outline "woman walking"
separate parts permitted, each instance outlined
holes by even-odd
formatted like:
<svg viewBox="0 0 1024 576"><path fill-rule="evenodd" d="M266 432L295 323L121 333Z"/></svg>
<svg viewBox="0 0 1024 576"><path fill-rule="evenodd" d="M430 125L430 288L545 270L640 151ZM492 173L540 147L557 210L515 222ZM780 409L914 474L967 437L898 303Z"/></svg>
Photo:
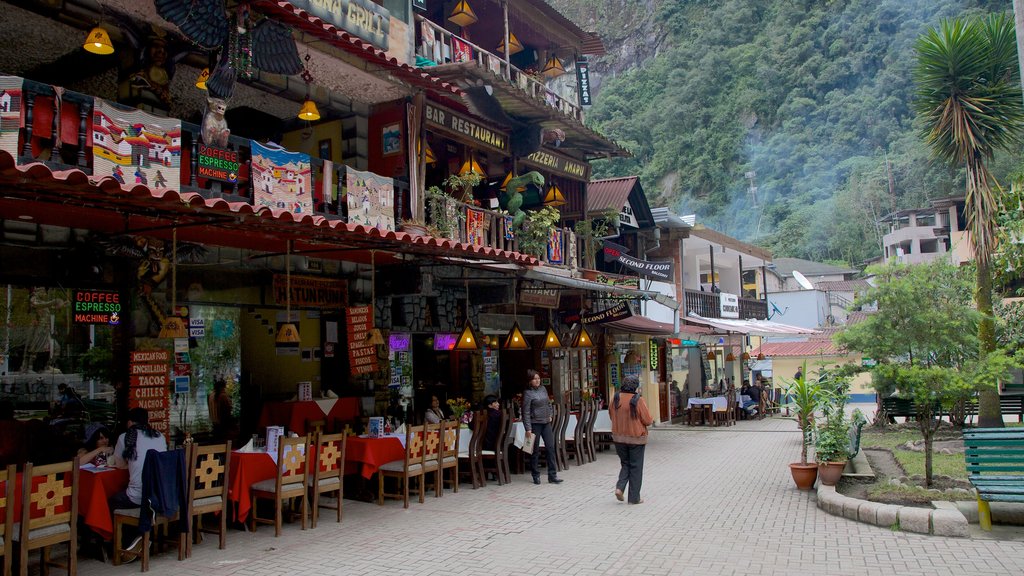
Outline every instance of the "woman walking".
<svg viewBox="0 0 1024 576"><path fill-rule="evenodd" d="M557 477L557 467L555 459L555 444L552 426L552 418L553 414L547 390L541 384L541 375L535 370L529 368L526 372L529 380L529 384L523 395L522 414L522 419L527 439L536 434L543 440L547 457L547 467L548 483L560 484L563 480ZM539 455L540 449L539 442L535 441L531 458L531 470L534 484L540 484Z"/></svg>
<svg viewBox="0 0 1024 576"><path fill-rule="evenodd" d="M615 490L615 497L620 501L624 501L624 491L628 488L628 504L639 504L643 502L640 496L642 481L644 453L648 437L648 426L654 423L646 404L638 391L639 379L635 374L624 377L619 391L615 393L610 412L612 428L612 436L621 465L620 471Z"/></svg>

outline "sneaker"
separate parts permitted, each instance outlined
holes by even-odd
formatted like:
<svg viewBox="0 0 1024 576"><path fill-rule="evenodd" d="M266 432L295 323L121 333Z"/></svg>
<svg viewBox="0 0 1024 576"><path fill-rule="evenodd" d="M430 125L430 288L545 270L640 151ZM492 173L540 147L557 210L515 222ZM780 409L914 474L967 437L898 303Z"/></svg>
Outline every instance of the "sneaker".
<svg viewBox="0 0 1024 576"><path fill-rule="evenodd" d="M129 558L124 562L129 563L137 559L141 556L143 549L143 540L141 535L135 538L125 550L125 553L129 554Z"/></svg>

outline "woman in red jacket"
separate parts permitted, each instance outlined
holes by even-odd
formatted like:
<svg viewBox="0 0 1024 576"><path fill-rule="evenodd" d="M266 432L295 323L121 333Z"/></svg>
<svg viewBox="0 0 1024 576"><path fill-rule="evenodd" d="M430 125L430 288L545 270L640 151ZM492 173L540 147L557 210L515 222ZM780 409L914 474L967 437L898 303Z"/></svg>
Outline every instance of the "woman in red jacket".
<svg viewBox="0 0 1024 576"><path fill-rule="evenodd" d="M618 480L616 484L615 495L619 501L624 500L624 491L628 488L628 504L639 504L643 502L640 496L642 481L644 453L648 437L648 427L653 423L653 419L638 390L640 380L634 374L624 377L619 391L615 393L610 412L612 435L621 464Z"/></svg>

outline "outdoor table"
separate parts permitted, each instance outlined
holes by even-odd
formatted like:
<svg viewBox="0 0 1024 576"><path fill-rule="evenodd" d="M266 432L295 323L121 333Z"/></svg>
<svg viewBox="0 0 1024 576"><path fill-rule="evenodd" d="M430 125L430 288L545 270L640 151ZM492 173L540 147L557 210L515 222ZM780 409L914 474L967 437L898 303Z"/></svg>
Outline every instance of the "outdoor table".
<svg viewBox="0 0 1024 576"><path fill-rule="evenodd" d="M696 397L688 399L688 407L692 407L696 405L711 405L713 411L723 411L727 409L728 403L725 396L715 396L717 397L705 398Z"/></svg>
<svg viewBox="0 0 1024 576"><path fill-rule="evenodd" d="M277 469L273 458L265 451L232 451L229 474L229 498L234 504L234 520L244 523L248 517L251 507L251 495L250 488L253 483L276 477Z"/></svg>
<svg viewBox="0 0 1024 576"><path fill-rule="evenodd" d="M459 429L458 450L458 456L461 458L465 458L469 456L469 445L473 436L471 427L460 427Z"/></svg>
<svg viewBox="0 0 1024 576"><path fill-rule="evenodd" d="M525 438L525 428L521 420L513 423L514 435L513 443L516 447L521 449ZM570 413L568 422L565 433L565 440L573 440L578 416L574 413ZM543 447L544 443L542 438L538 435L536 445ZM610 430L610 419L609 421L609 432Z"/></svg>
<svg viewBox="0 0 1024 576"><path fill-rule="evenodd" d="M405 456L404 435L392 435L378 438L358 436L349 436L346 440L346 473L358 473L365 479L370 479L382 465L395 460L403 460Z"/></svg>
<svg viewBox="0 0 1024 576"><path fill-rule="evenodd" d="M126 487L129 480L128 469L104 468L95 471L81 468L79 474L78 497L79 515L90 529L108 541L113 536L113 524L112 515L108 502L110 496ZM22 474L18 473L15 479L15 496L13 506L14 520L20 523L21 506Z"/></svg>
<svg viewBox="0 0 1024 576"><path fill-rule="evenodd" d="M301 435L307 433L306 426L306 421L327 420L334 420L349 421L356 420L360 414L360 399L355 397L347 397L301 401L269 402L264 403L259 420L259 427L263 427L275 425L283 425L288 431L292 431Z"/></svg>

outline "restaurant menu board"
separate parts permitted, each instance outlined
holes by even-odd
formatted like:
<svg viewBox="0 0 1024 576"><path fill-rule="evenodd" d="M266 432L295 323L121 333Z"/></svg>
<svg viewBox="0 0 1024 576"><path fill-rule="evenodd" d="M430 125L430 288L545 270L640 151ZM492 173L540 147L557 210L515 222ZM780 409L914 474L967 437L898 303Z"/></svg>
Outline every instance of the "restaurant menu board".
<svg viewBox="0 0 1024 576"><path fill-rule="evenodd" d="M170 352L163 350L133 351L130 357L130 375L129 408L141 407L148 411L150 425L165 436L169 438L169 384Z"/></svg>
<svg viewBox="0 0 1024 576"><path fill-rule="evenodd" d="M366 336L372 325L372 312L369 306L346 308L346 325L350 371L352 375L365 375L374 373L377 369L376 346L366 344Z"/></svg>
<svg viewBox="0 0 1024 576"><path fill-rule="evenodd" d="M498 357L498 351L490 348L484 348L483 353L484 379L484 395L492 394L500 396L500 387Z"/></svg>
<svg viewBox="0 0 1024 576"><path fill-rule="evenodd" d="M411 385L412 369L412 359L410 351L389 351L390 369L390 379L388 384L388 388L393 389L399 389L405 386Z"/></svg>

